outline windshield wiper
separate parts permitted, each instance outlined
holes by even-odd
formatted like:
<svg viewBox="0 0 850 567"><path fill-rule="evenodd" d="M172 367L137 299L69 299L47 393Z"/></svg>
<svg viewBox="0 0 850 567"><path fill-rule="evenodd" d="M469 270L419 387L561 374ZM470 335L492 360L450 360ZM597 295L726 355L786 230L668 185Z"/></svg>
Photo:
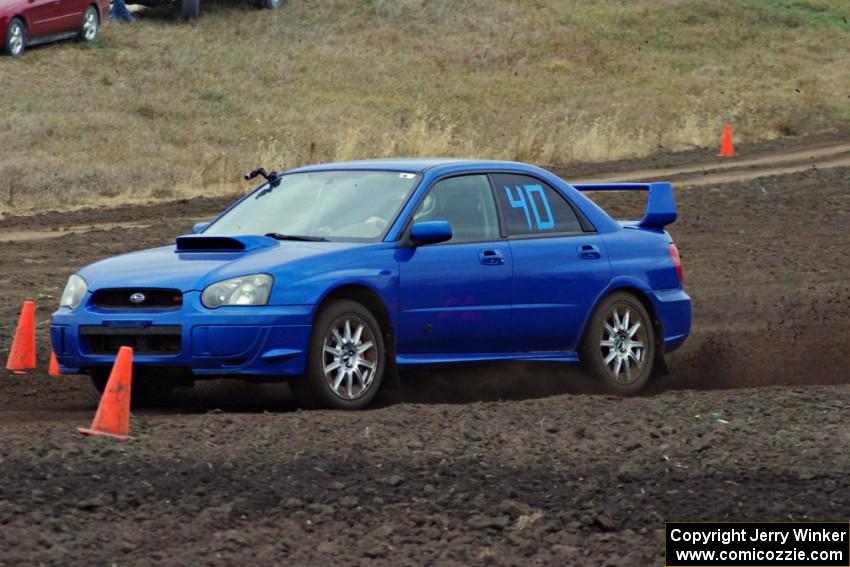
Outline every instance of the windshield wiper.
<svg viewBox="0 0 850 567"><path fill-rule="evenodd" d="M326 238L318 236L294 235L289 235L272 232L270 233L266 233L264 236L273 238L279 240L304 241L307 242L328 242L330 241Z"/></svg>

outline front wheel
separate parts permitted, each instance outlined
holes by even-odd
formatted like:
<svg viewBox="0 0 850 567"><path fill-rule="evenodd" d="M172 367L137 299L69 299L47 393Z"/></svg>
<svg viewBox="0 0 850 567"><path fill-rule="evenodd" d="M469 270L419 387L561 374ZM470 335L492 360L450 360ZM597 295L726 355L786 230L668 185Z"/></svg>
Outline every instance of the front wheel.
<svg viewBox="0 0 850 567"><path fill-rule="evenodd" d="M314 322L310 343L306 375L291 382L292 389L301 403L309 407L324 407L337 409L356 410L364 408L372 401L380 387L384 372L385 348L380 326L370 311L360 304L349 300L337 300L323 308Z"/></svg>
<svg viewBox="0 0 850 567"><path fill-rule="evenodd" d="M616 292L604 299L595 310L585 332L581 349L581 359L587 371L602 382L606 389L612 393L623 395L635 394L643 388L652 373L656 353L655 334L651 318L646 308L634 295L624 292Z"/></svg>
<svg viewBox="0 0 850 567"><path fill-rule="evenodd" d="M6 38L3 47L3 52L8 55L15 57L21 57L26 49L27 41L27 31L22 21L18 18L13 18L9 24L6 31Z"/></svg>
<svg viewBox="0 0 850 567"><path fill-rule="evenodd" d="M84 13L83 20L78 35L78 40L88 43L91 43L96 41L99 35L100 23L97 9L93 6L89 6Z"/></svg>

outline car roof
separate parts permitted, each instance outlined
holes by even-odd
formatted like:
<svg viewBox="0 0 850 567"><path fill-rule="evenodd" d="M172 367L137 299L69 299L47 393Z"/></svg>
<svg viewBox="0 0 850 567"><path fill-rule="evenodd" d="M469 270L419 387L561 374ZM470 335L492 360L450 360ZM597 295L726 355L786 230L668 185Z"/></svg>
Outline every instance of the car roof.
<svg viewBox="0 0 850 567"><path fill-rule="evenodd" d="M374 159L320 164L301 167L289 171L286 173L294 173L341 170L364 170L393 171L415 173L423 173L428 170L448 166L479 166L483 168L513 166L529 166L515 162L458 158L398 158L394 159Z"/></svg>

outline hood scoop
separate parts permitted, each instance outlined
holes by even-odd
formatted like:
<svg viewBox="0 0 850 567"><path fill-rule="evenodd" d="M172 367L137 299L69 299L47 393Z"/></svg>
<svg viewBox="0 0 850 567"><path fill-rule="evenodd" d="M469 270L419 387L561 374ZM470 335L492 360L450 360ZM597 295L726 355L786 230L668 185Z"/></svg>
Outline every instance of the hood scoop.
<svg viewBox="0 0 850 567"><path fill-rule="evenodd" d="M241 253L263 248L273 247L279 245L275 239L263 236L244 235L236 236L219 236L188 235L176 237L176 252L180 253L203 252L232 252Z"/></svg>

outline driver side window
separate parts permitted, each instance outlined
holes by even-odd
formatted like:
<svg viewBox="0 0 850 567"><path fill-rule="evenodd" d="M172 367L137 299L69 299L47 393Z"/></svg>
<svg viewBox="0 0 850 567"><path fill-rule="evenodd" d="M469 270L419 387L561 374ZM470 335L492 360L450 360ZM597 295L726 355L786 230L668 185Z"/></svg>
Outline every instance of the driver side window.
<svg viewBox="0 0 850 567"><path fill-rule="evenodd" d="M498 215L487 175L467 175L442 180L435 184L420 204L414 214L414 222L431 221L446 221L452 226L453 236L450 242L485 240L495 240L499 238Z"/></svg>

